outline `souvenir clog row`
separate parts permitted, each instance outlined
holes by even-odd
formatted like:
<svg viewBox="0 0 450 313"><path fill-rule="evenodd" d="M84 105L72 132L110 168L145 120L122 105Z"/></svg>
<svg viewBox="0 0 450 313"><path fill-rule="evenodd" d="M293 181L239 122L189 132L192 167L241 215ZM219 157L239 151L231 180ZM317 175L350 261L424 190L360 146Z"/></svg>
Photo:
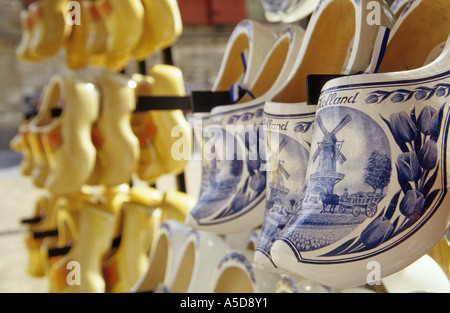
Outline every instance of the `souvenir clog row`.
<svg viewBox="0 0 450 313"><path fill-rule="evenodd" d="M131 182L134 173L142 180L152 184L163 174L181 174L188 160L176 160L171 157L172 144L176 141L182 140L186 149L191 146L190 126L181 110L136 111L137 98L142 95L151 96L185 96L182 73L178 68L167 65L154 65L151 70L152 76L135 75L130 79L123 75L104 71L96 80L87 80L80 77L55 75L44 89L37 115L24 122L19 128L19 134L11 141L11 147L24 156L21 166L22 174L30 177L36 187L43 188L54 195L65 195L78 192L83 185L103 185L112 187ZM170 136L173 126L181 127L185 136L178 138Z"/></svg>
<svg viewBox="0 0 450 313"><path fill-rule="evenodd" d="M410 1L397 19L384 1L377 1L381 8L378 24L367 24L367 1L339 0L320 1L315 9L300 45L296 45L295 26L278 36L264 58L248 58L247 68L261 68L252 81L245 81L246 74L237 87L247 92L237 102L216 106L209 112L199 114L194 130L203 150L202 184L198 202L186 218L186 224L194 229L219 234L241 233L262 226L254 262L266 270L297 275L331 287L347 288L365 284L368 275L367 264L372 261L378 262L385 277L406 267L430 251L444 236L450 217L447 193L447 150L449 77L448 38L450 34L450 7L447 1ZM306 84L307 74L347 76L334 79L322 87L319 99L308 99ZM241 46L238 41L243 29L252 34L252 23L244 21L232 36L223 61L223 68L230 66L229 54ZM260 80L270 82L263 92L257 92L251 84ZM213 129L220 134L213 140L206 134ZM252 55L252 35L249 40L248 55ZM281 49L283 38L291 44ZM271 67L275 59L280 62L278 67ZM440 266L448 267L447 259ZM275 73L266 68L278 68ZM411 42L419 43L412 48Z"/></svg>
<svg viewBox="0 0 450 313"><path fill-rule="evenodd" d="M157 231L150 251L146 269L129 292L137 293L150 292L159 293L339 293L412 292L449 292L448 281L439 265L430 256L425 256L409 267L392 276L382 280L382 284L378 286L372 286L366 285L348 289L331 288L294 275L274 273L257 267L253 261L256 246L260 234L260 230L224 236L203 231L193 230L177 220L165 220ZM428 277L422 273L428 272Z"/></svg>
<svg viewBox="0 0 450 313"><path fill-rule="evenodd" d="M64 48L67 69L80 69L90 66L100 66L115 71L121 71L132 60L142 61L157 51L171 46L179 37L182 31L182 23L177 1L173 0L84 0L73 2L66 0L38 0L27 2L26 8L21 12L22 30L22 40L17 49L17 56L20 60L36 62L52 57Z"/></svg>
<svg viewBox="0 0 450 313"><path fill-rule="evenodd" d="M77 77L55 76L45 87L37 114L20 125L19 133L11 142L12 148L23 155L21 166L22 174L30 178L35 186L42 189L43 195L36 202L35 215L25 223L31 226L26 240L30 253L29 272L38 277L48 272L41 260L41 253L57 246L65 247L71 239L59 240L57 234L65 232L63 225L72 225L70 233L77 233L78 215L86 205L100 208L115 217L114 237L118 236L122 203L130 198L128 183L136 179L153 184L163 174L179 175L183 170L188 160L175 160L170 156L173 142L183 140L184 147L189 150L191 143L191 128L181 110L135 111L139 96L181 96L185 94L183 78L180 69L167 65L156 65L151 70L152 76L135 75L130 79L123 75L107 72L102 73L97 79L87 80ZM183 129L183 138L171 137L171 129L176 126ZM140 193L132 192L135 199ZM187 195L180 193L183 200Z"/></svg>

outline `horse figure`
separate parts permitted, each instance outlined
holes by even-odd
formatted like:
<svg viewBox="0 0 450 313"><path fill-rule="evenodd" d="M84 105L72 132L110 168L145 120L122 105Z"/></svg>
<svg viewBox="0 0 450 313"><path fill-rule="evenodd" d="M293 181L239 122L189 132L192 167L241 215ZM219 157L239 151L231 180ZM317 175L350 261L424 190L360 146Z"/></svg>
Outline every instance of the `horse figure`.
<svg viewBox="0 0 450 313"><path fill-rule="evenodd" d="M319 213L325 213L326 209L329 205L329 211L332 215L333 214L337 205L339 205L339 196L335 194L323 194L321 198L321 200L323 204L323 208L321 212Z"/></svg>

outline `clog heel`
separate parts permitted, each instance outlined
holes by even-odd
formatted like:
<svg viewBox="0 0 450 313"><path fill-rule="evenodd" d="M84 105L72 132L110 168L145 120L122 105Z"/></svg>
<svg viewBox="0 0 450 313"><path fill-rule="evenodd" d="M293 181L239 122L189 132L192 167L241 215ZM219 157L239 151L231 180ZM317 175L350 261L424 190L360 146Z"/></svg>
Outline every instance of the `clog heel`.
<svg viewBox="0 0 450 313"><path fill-rule="evenodd" d="M380 24L370 26L366 23L367 1L322 1L315 10L308 26L296 64L289 78L276 94L264 104L265 137L268 154L266 158L267 176L265 211L261 234L255 255L255 263L266 270L282 272L273 261L270 252L271 247L274 241L298 208L304 195L306 171L311 149L313 127L317 104L307 100L306 76L310 74L339 74L363 72L372 64L372 56L378 53L376 43L377 35L386 28L391 28L394 22L389 9L383 1L377 2L383 9ZM334 44L324 39L332 38Z"/></svg>
<svg viewBox="0 0 450 313"><path fill-rule="evenodd" d="M265 174L262 170L263 166L260 157L262 150L260 132L263 120L262 115L264 101L271 98L288 77L297 57L303 39L304 31L299 27L290 27L279 35L264 59L260 69L252 83L248 85L251 96L245 95L238 102L214 107L208 117L208 125L203 133L204 137L208 137L208 132L223 132L214 141L208 140L210 146L203 146L202 188L199 197L199 201L186 220L187 225L196 229L222 234L240 233L251 230L261 225L264 214L265 180ZM236 131L230 131L230 127L237 126ZM232 146L237 143L237 152ZM224 142L230 139L235 142Z"/></svg>
<svg viewBox="0 0 450 313"><path fill-rule="evenodd" d="M70 293L105 293L105 283L102 271L102 259L104 255L109 249L114 226L114 217L111 213L106 212L100 207L91 203L86 203L80 213L79 236L67 255L51 267L49 275L51 289L53 292Z"/></svg>
<svg viewBox="0 0 450 313"><path fill-rule="evenodd" d="M175 264L174 270L165 282L163 291L170 293L211 293L212 291L210 284L213 274L219 263L227 252L228 247L223 238L217 235L206 232L191 230L188 234L183 242L181 249L178 251L179 255L177 264Z"/></svg>
<svg viewBox="0 0 450 313"><path fill-rule="evenodd" d="M226 254L217 267L211 280L211 288L212 292L221 293L270 293L274 292L277 284L280 279L280 275L256 268L253 262L255 249L260 230L259 229L251 232L237 235L227 235L226 241L229 242L230 251ZM244 236L243 240L237 239Z"/></svg>
<svg viewBox="0 0 450 313"><path fill-rule="evenodd" d="M64 42L69 34L72 26L66 22L66 17L68 13L66 0L42 0L31 3L28 7L31 16L35 19L34 21L28 48L32 58L48 58L54 56L63 46Z"/></svg>
<svg viewBox="0 0 450 313"><path fill-rule="evenodd" d="M139 43L133 51L133 58L140 61L150 56L158 49L164 49L172 45L178 39L182 32L183 28L181 17L177 1L173 0L143 0L142 3L144 7L144 30ZM164 20L164 24L160 22Z"/></svg>
<svg viewBox="0 0 450 313"><path fill-rule="evenodd" d="M93 135L96 152L97 161L91 177L89 183L93 185L102 185L108 187L113 187L128 183L132 180L132 176L136 169L139 157L139 143L131 128L131 116L136 106L136 101L130 80L123 75L109 72L104 72L98 78L98 88L101 94L100 114L94 125Z"/></svg>
<svg viewBox="0 0 450 313"><path fill-rule="evenodd" d="M149 261L148 266L145 272L136 283L130 291L134 293L140 293L161 291L165 289L164 286L168 284L169 279L175 270L179 260L183 242L191 230L181 223L173 220L168 220L163 222L157 231L149 256Z"/></svg>
<svg viewBox="0 0 450 313"><path fill-rule="evenodd" d="M42 103L42 109L30 123L30 130L35 133L39 133L45 152L45 156L48 160L49 170L44 184L45 189L55 195L63 195L78 192L90 176L95 164L96 151L91 139L92 126L98 117L99 107L99 95L94 85L80 78L74 77L64 77L59 75L53 77L44 91Z"/></svg>
<svg viewBox="0 0 450 313"><path fill-rule="evenodd" d="M344 289L366 284L368 279L383 278L408 266L430 251L445 235L450 219L450 201L447 195L448 150L449 110L448 101L450 81L450 40L444 50L435 61L423 67L409 71L362 75L339 78L328 81L322 89L316 116L316 127L312 136L311 154L306 175L308 180L306 192L299 208L280 234L271 249L271 257L279 267L297 275L328 286Z"/></svg>

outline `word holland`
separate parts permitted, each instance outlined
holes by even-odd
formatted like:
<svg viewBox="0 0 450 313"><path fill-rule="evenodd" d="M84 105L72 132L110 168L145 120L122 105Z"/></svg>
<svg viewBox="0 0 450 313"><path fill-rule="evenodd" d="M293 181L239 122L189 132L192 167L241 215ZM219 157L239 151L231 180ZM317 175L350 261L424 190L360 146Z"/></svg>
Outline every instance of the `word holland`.
<svg viewBox="0 0 450 313"><path fill-rule="evenodd" d="M320 97L318 107L320 108L332 105L347 104L352 104L356 103L356 100L359 94L359 92L352 96L346 96L338 97L338 93L336 91L335 93L327 94L329 95L325 97L323 96Z"/></svg>

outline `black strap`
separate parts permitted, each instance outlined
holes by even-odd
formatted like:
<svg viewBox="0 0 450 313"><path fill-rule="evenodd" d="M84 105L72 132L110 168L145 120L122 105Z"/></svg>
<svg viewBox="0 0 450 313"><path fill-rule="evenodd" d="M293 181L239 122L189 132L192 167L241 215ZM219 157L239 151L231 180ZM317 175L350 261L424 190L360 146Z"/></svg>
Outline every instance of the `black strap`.
<svg viewBox="0 0 450 313"><path fill-rule="evenodd" d="M36 239L42 239L48 237L54 237L58 236L58 230L56 229L57 230L53 230L38 232L34 232L33 234L33 238Z"/></svg>
<svg viewBox="0 0 450 313"><path fill-rule="evenodd" d="M21 222L23 224L36 224L42 221L43 218L40 216L36 217L27 219L22 219Z"/></svg>
<svg viewBox="0 0 450 313"><path fill-rule="evenodd" d="M336 78L337 78L349 75L341 74L311 74L307 76L306 82L307 98L307 105L317 105L318 103L323 86L330 80Z"/></svg>
<svg viewBox="0 0 450 313"><path fill-rule="evenodd" d="M71 247L72 246L65 246L67 247L57 248L52 248L48 250L48 256L49 258L54 257L67 255L66 254L70 251Z"/></svg>
<svg viewBox="0 0 450 313"><path fill-rule="evenodd" d="M135 112L145 112L153 110L180 110L187 111L192 109L191 102L191 97L185 96L186 97L180 96L139 96L136 104L136 108Z"/></svg>
<svg viewBox="0 0 450 313"><path fill-rule="evenodd" d="M193 111L198 113L203 112L209 112L215 107L225 105L233 104L232 98L229 91L192 91L192 107ZM241 99L247 92L243 89L239 89L239 99Z"/></svg>

